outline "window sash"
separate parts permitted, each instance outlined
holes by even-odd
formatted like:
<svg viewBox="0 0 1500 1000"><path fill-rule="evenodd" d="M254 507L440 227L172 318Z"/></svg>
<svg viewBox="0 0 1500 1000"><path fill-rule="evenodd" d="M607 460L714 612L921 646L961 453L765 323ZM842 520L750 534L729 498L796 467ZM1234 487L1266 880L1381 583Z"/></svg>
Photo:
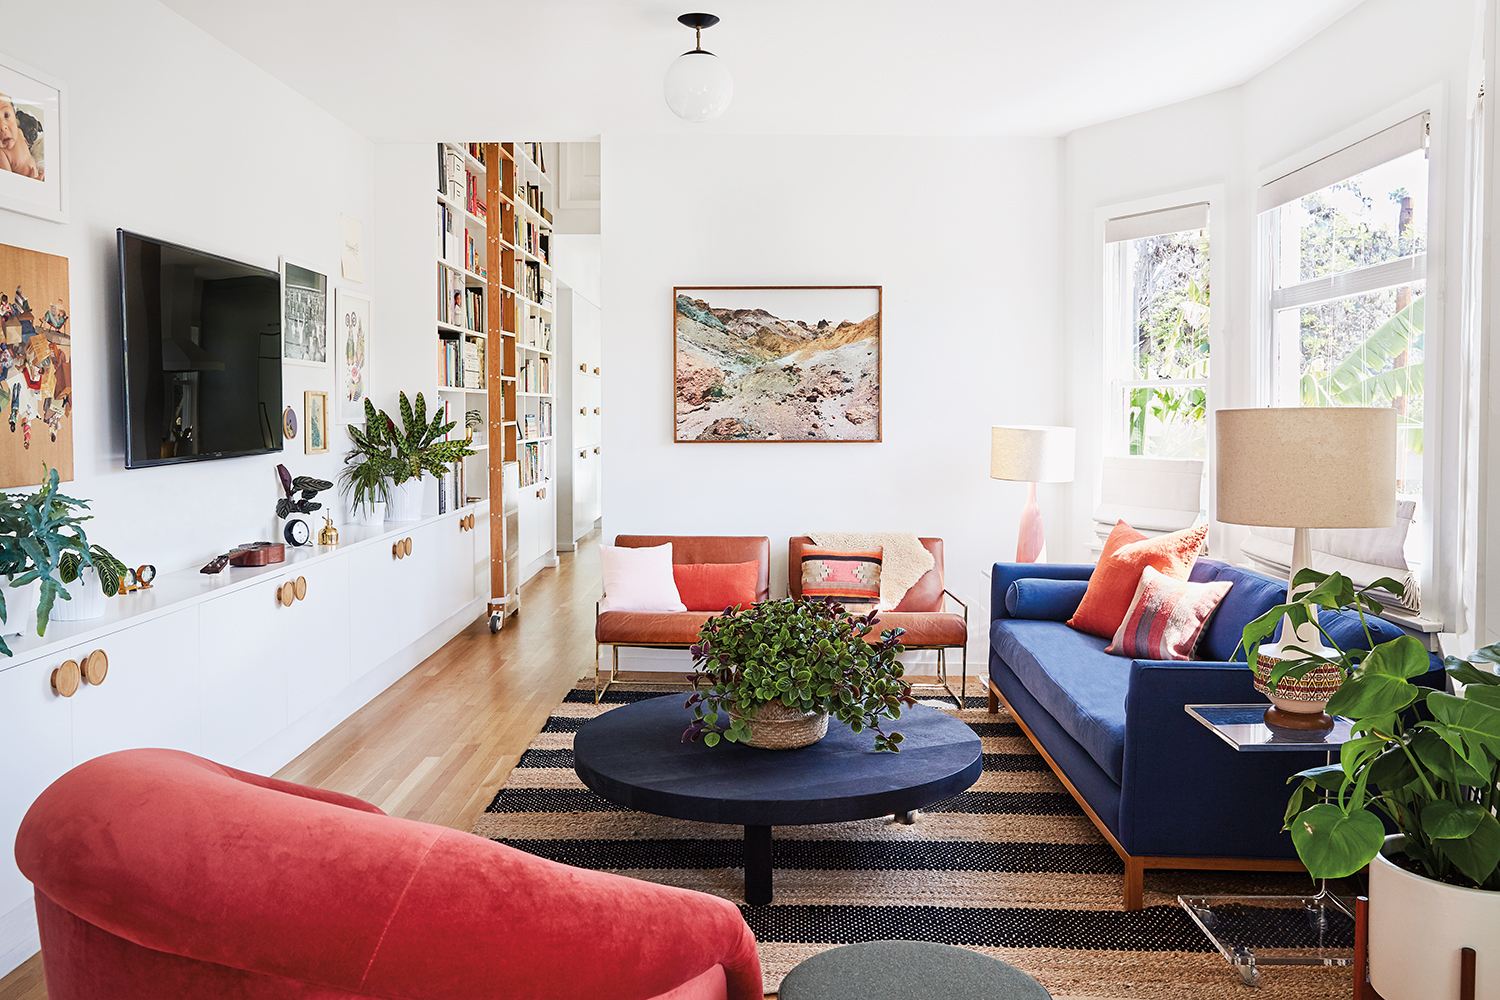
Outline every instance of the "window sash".
<svg viewBox="0 0 1500 1000"><path fill-rule="evenodd" d="M1332 275L1275 288L1271 294L1271 308L1276 311L1307 306L1415 283L1425 280L1427 272L1427 253L1418 254Z"/></svg>

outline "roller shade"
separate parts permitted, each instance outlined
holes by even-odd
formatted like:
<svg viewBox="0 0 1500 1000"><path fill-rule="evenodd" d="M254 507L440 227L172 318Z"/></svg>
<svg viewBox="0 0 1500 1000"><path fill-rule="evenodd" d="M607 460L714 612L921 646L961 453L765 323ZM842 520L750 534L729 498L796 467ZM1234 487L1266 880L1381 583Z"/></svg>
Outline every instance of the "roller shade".
<svg viewBox="0 0 1500 1000"><path fill-rule="evenodd" d="M1209 206L1206 201L1170 208L1109 219L1105 225L1105 243L1119 242L1207 228L1209 224Z"/></svg>
<svg viewBox="0 0 1500 1000"><path fill-rule="evenodd" d="M1262 213L1296 200L1323 188L1426 146L1426 134L1429 115L1424 112L1263 185L1257 195L1257 212Z"/></svg>

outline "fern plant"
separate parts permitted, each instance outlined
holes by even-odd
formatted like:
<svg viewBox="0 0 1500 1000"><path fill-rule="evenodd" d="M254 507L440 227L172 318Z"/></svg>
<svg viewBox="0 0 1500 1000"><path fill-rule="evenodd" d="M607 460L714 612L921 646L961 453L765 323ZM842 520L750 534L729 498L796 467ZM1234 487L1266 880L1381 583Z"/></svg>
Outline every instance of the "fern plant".
<svg viewBox="0 0 1500 1000"><path fill-rule="evenodd" d="M93 516L82 512L88 510L89 502L64 495L59 492L60 476L55 469L46 468L46 482L29 496L18 493L0 494L0 574L7 578L11 589L38 582L40 591L37 609L37 635L44 635L56 599L71 600L63 585L75 577L80 567L95 566L103 582L106 572L125 569L112 555L88 542L82 523ZM0 621L6 621L5 587L0 587ZM0 653L14 655L1 636Z"/></svg>

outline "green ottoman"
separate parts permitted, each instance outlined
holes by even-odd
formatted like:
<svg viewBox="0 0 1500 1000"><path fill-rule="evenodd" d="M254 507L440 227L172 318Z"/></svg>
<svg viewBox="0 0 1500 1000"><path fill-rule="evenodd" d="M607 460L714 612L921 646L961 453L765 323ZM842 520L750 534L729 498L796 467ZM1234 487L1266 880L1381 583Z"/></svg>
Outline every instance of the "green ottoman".
<svg viewBox="0 0 1500 1000"><path fill-rule="evenodd" d="M783 980L779 992L779 1000L911 1000L918 997L933 997L945 1000L1050 1000L1050 993L1035 980L1006 963L961 947L917 941L876 941L838 947L818 954L797 965Z"/></svg>

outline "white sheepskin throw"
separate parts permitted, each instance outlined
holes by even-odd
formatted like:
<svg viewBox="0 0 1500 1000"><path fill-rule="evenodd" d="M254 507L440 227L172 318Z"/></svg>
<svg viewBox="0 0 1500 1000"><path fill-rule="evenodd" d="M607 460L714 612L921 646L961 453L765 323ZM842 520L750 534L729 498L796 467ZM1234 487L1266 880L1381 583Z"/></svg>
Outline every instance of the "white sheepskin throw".
<svg viewBox="0 0 1500 1000"><path fill-rule="evenodd" d="M887 532L815 532L808 535L818 547L842 550L882 549L880 596L880 610L893 610L898 606L910 588L936 564L933 556L921 543L915 534Z"/></svg>

